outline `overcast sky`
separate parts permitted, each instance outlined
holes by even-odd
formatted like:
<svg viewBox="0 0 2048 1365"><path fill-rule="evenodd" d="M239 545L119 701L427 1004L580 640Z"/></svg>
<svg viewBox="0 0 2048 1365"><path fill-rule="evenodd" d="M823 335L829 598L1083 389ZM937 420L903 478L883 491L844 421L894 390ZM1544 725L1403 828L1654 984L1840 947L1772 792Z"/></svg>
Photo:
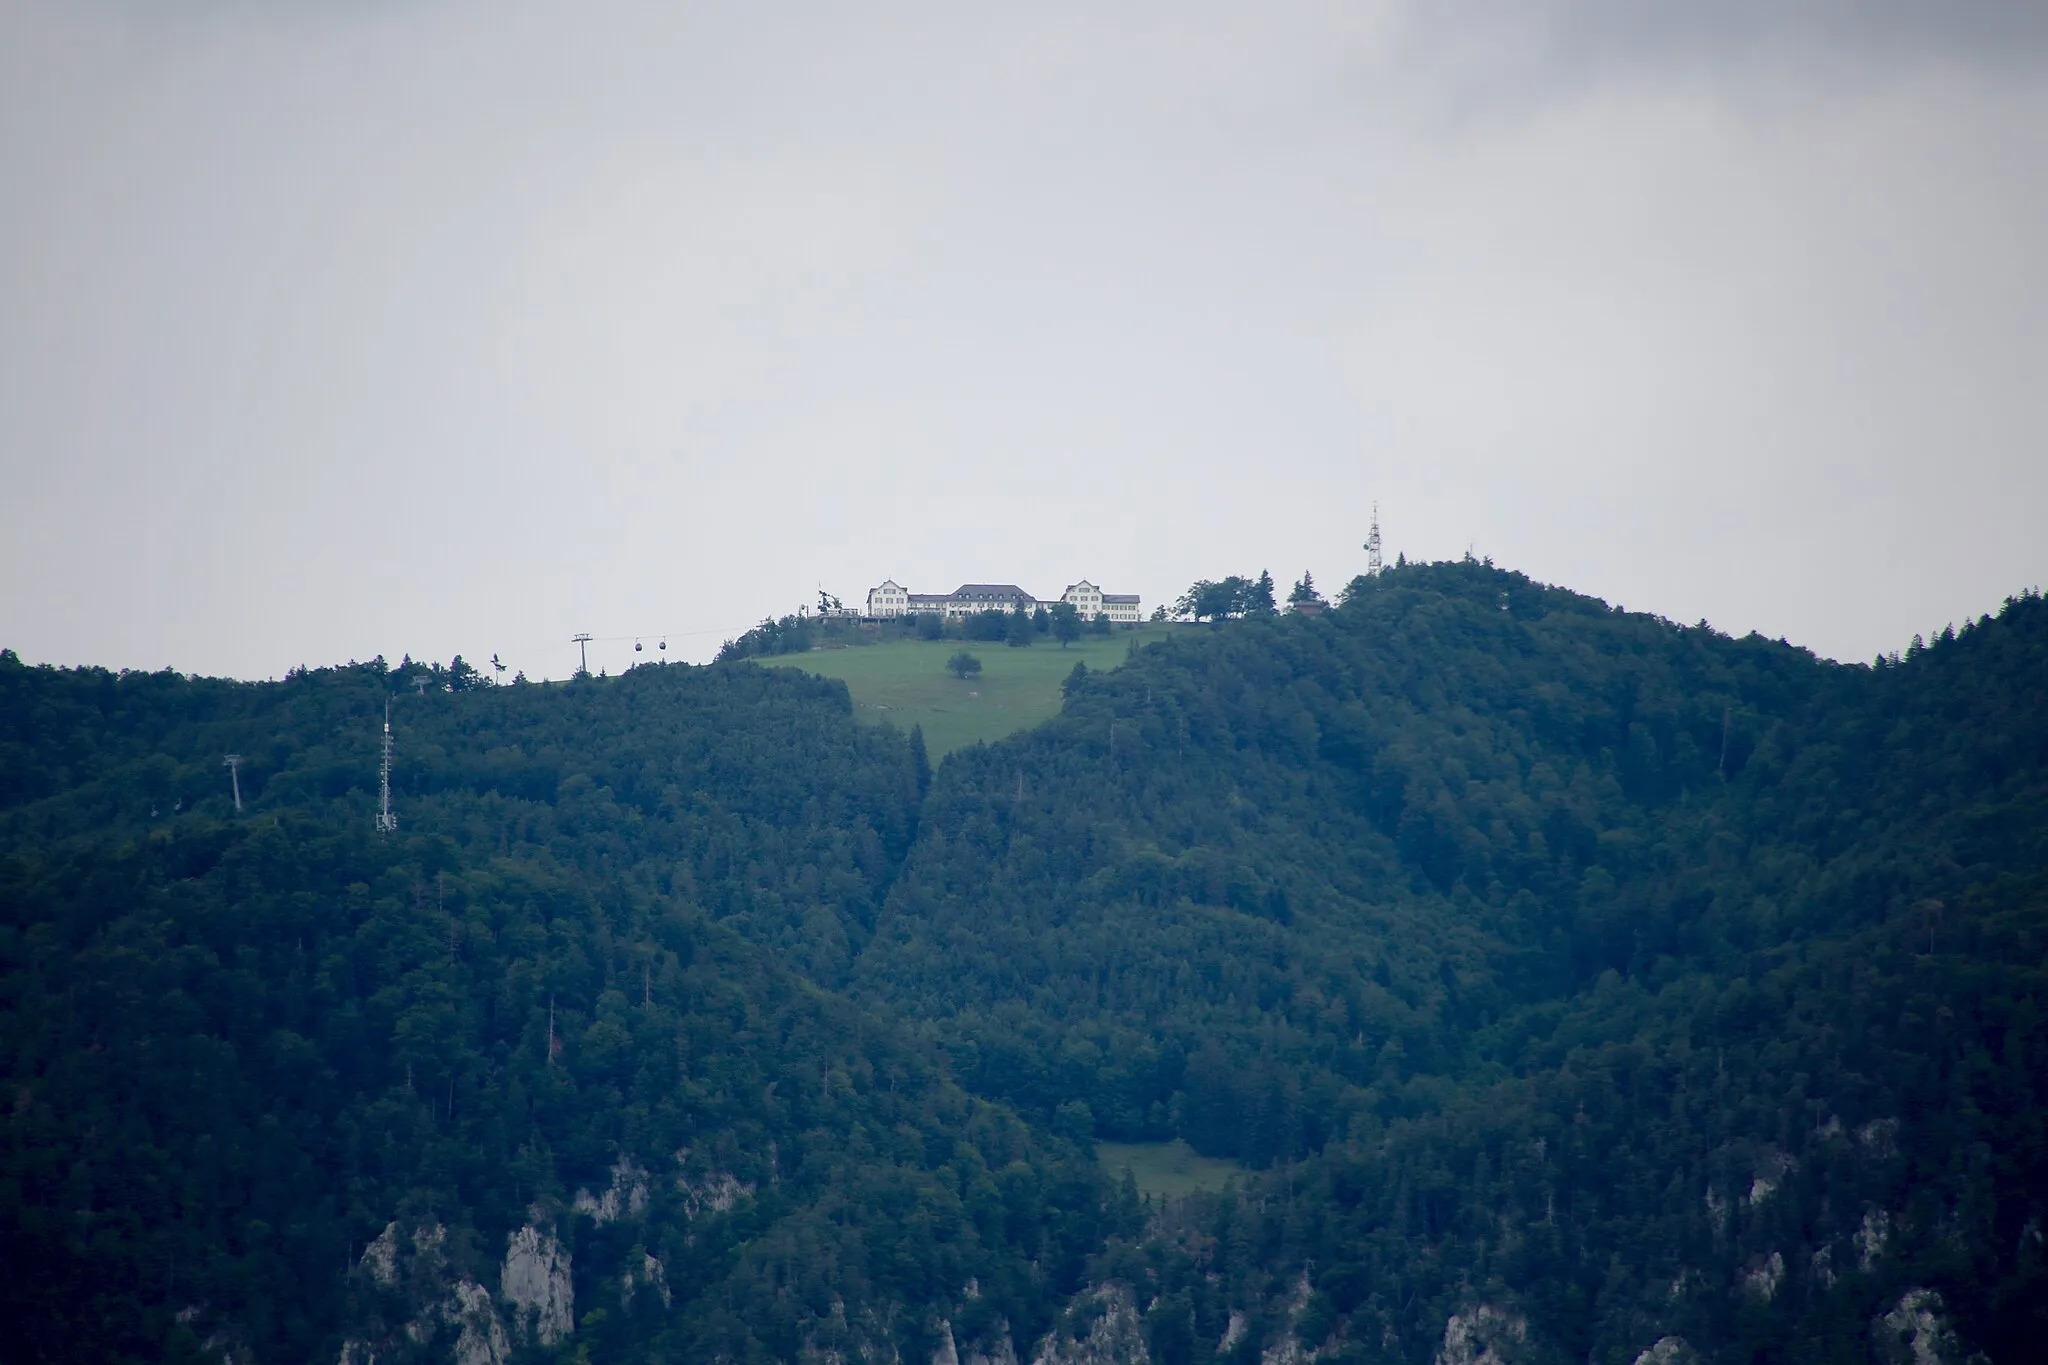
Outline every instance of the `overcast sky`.
<svg viewBox="0 0 2048 1365"><path fill-rule="evenodd" d="M489 657L557 678L573 667L572 632L610 637L591 664L625 665L635 633L696 660L755 620L830 589L851 603L885 575L921 592L995 579L1050 597L1081 576L1156 604L1197 578L1266 569L1335 587L1357 571L1374 499L1390 558L1478 555L1616 603L1868 659L2048 576L2048 17L2022 3L1055 4L731 4L0 0L0 642L31 660L262 676L357 656Z"/></svg>

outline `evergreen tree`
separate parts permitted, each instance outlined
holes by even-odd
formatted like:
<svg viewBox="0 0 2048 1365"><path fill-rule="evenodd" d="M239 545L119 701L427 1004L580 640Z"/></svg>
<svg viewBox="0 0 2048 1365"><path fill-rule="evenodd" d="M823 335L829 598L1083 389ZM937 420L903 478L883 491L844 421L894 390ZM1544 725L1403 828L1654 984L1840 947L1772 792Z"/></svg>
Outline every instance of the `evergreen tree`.
<svg viewBox="0 0 2048 1365"><path fill-rule="evenodd" d="M1062 601L1051 607L1050 624L1052 633L1060 642L1063 649L1082 636L1083 632L1078 610L1071 602Z"/></svg>

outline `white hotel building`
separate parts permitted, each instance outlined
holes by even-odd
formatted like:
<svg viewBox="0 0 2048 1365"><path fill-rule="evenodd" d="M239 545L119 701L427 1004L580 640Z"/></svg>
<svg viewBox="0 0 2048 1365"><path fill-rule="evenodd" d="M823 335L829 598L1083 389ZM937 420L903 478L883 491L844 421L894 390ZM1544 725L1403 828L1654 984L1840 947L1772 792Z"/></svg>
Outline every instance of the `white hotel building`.
<svg viewBox="0 0 2048 1365"><path fill-rule="evenodd" d="M1014 584L964 584L949 594L912 593L890 579L868 591L865 615L872 619L934 614L956 619L988 610L1012 611L1020 604L1028 611L1041 606L1049 608L1059 602L1071 603L1083 621L1092 621L1098 614L1117 624L1135 624L1142 619L1138 594L1108 594L1086 579L1068 586L1057 600L1039 601Z"/></svg>

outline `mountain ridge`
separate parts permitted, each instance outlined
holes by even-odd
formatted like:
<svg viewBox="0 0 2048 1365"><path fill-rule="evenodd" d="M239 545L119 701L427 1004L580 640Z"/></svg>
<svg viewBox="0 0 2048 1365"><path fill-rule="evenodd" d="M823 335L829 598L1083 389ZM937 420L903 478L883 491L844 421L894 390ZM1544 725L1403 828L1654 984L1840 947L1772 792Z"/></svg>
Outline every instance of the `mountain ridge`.
<svg viewBox="0 0 2048 1365"><path fill-rule="evenodd" d="M2004 1358L2039 1331L2048 1181L2035 1130L2048 1044L2039 1015L2048 902L2048 612L2034 595L1874 667L1640 615L1473 561L1393 568L1328 613L1195 629L1075 684L1054 721L922 770L905 735L853 723L845 686L746 664L655 668L557 686L477 688L459 667L355 665L262 684L0 666L0 1013L15 1104L4 1150L5 1226L45 1278L2 1285L19 1359L95 1353L275 1356L380 1340L392 1358L462 1349L436 1295L482 1292L511 1359L671 1350L709 1359L994 1358L1208 1360L1620 1359L1686 1350L1711 1360L1859 1358L1907 1334ZM1093 1138L1189 1143L1265 1169L1245 1187L1145 1208L1083 1159ZM560 1248L571 1332L522 1337L504 1245ZM359 1249L386 1235L451 1247L411 1302L388 1301ZM375 723L396 691L398 836L372 834ZM180 1105L215 1113L269 1183L237 1184ZM648 1177L638 1220L598 1217L603 1201L626 1168ZM217 769L228 749L245 754L240 818ZM710 1179L754 1192L700 1215ZM345 1171L348 1199L306 1195Z"/></svg>

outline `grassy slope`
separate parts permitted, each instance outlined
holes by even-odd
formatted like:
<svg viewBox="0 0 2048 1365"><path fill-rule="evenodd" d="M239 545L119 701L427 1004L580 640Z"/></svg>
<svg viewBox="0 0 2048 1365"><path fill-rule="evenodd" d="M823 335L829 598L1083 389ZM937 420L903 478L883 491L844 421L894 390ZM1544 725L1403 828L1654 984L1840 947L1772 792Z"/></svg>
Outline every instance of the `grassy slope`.
<svg viewBox="0 0 2048 1365"><path fill-rule="evenodd" d="M1141 644L1194 627L1149 624L1134 630L1117 629L1110 637L1085 636L1065 649L1043 637L1031 648L1011 648L1002 643L902 641L759 659L763 665L793 667L847 681L859 717L873 721L887 720L906 731L913 725L922 725L929 755L935 761L949 751L981 741L993 742L1058 714L1062 700L1060 685L1076 663L1085 661L1091 670L1113 668L1123 663L1133 641ZM945 660L964 647L984 662L981 676L962 683L945 671Z"/></svg>
<svg viewBox="0 0 2048 1365"><path fill-rule="evenodd" d="M1164 1143L1096 1143L1098 1160L1113 1179L1129 1169L1141 1194L1177 1198L1198 1190L1220 1190L1231 1177L1248 1175L1247 1168L1232 1160L1200 1155L1182 1139Z"/></svg>

